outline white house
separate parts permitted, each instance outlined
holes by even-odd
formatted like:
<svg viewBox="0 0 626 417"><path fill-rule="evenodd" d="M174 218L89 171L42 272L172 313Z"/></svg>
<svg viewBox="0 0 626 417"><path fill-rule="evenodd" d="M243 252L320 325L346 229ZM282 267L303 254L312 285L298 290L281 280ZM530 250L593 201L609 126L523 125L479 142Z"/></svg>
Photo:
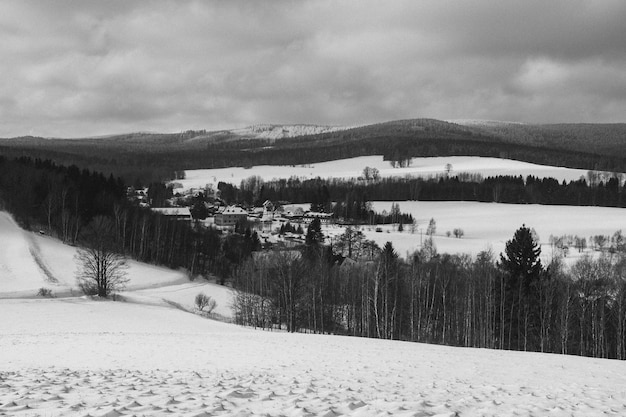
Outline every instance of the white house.
<svg viewBox="0 0 626 417"><path fill-rule="evenodd" d="M234 206L227 206L223 211L219 212L215 215L215 226L235 226L238 221L242 221L247 220L248 215L247 211L240 207Z"/></svg>

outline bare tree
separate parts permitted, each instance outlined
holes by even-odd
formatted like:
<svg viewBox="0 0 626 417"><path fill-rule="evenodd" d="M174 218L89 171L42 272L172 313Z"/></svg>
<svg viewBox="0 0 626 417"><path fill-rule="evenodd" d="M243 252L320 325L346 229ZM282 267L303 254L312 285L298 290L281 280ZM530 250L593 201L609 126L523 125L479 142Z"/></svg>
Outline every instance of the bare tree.
<svg viewBox="0 0 626 417"><path fill-rule="evenodd" d="M101 297L106 297L115 292L123 289L128 281L126 258L116 251L115 236L115 226L112 220L103 216L96 216L85 229L80 242L85 246L79 249L75 257L77 264L76 278L79 286L86 295L97 295Z"/></svg>
<svg viewBox="0 0 626 417"><path fill-rule="evenodd" d="M217 303L212 297L208 296L203 293L198 293L195 298L195 303L198 309L202 312L206 308L207 313L211 314L216 307L217 307Z"/></svg>
<svg viewBox="0 0 626 417"><path fill-rule="evenodd" d="M430 220L426 231L427 235L431 236L435 234L436 232L436 222L434 218L431 218Z"/></svg>

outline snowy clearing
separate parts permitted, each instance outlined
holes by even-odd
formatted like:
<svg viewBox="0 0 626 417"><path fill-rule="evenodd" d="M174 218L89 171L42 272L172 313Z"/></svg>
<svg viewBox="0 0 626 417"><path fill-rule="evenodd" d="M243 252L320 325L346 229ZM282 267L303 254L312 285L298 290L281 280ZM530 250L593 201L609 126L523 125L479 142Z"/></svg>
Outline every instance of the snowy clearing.
<svg viewBox="0 0 626 417"><path fill-rule="evenodd" d="M626 230L626 210L619 208L500 204L496 203L461 202L411 202L398 202L401 212L411 213L417 221L420 232L425 233L429 220L434 217L437 225L437 231L434 236L434 241L439 252L475 254L483 250L492 249L496 255L503 251L507 240L511 239L515 231L524 224L535 229L539 236L544 258L548 259L551 255L549 240L550 236L575 235L588 238L593 235L611 235L618 230ZM417 246L419 236L410 234L410 230L401 233L395 232L393 243L398 245L398 252L403 255ZM374 201L373 206L376 211L390 210L391 203ZM385 233L366 232L368 238L385 243ZM447 237L446 232L451 232L456 228L462 228L465 234L462 238ZM575 256L575 249L571 248L570 255Z"/></svg>
<svg viewBox="0 0 626 417"><path fill-rule="evenodd" d="M404 232L397 232L397 225L380 226L383 232L376 232L376 226L359 226L368 239L374 240L381 247L389 240L402 257L419 249L426 236L426 229L431 218L435 219L437 228L433 239L439 253L459 253L475 255L481 251L490 249L497 255L504 250L506 241L511 239L515 231L524 224L536 231L539 236L544 260L549 260L553 254L549 241L550 236L577 235L588 240L591 236L600 234L609 236L619 230L626 231L626 209L620 208L535 205L524 205L471 202L445 202L399 201L400 212L411 214L417 222L415 233L412 233L410 225L404 225ZM343 226L329 225L323 227L323 232L332 239L346 230ZM372 201L372 207L376 212L390 211L392 202ZM445 232L451 232L456 228L461 228L464 232L463 238L448 237ZM579 256L574 248L570 248L568 257L572 260ZM309 208L307 204L287 205L287 209L295 207Z"/></svg>
<svg viewBox="0 0 626 417"><path fill-rule="evenodd" d="M454 156L444 157L413 158L411 166L404 168L393 168L388 161L383 161L383 156L366 156L297 166L254 166L250 168L235 167L216 169L185 170L186 179L173 181L183 187L176 190L182 191L194 188L204 188L207 184L211 184L215 187L220 181L234 184L238 186L242 180L252 176L259 176L267 181L280 178L288 178L292 176L307 179L319 177L324 178L357 178L362 175L363 169L367 166L378 169L381 177L402 177L406 176L425 177L444 174L446 165L451 163L452 167L451 175L462 173L480 174L484 176L508 175L523 176L533 175L539 177L552 177L562 181L578 180L581 176L586 177L586 170L547 166L499 158Z"/></svg>
<svg viewBox="0 0 626 417"><path fill-rule="evenodd" d="M171 308L77 298L46 300L0 300L3 318L0 322L0 348L3 358L0 374L0 415L21 416L91 415L96 416L151 415L217 416L221 415L310 416L357 416L552 415L556 416L623 415L626 411L626 362L556 355L450 347L360 338L258 331L208 320Z"/></svg>

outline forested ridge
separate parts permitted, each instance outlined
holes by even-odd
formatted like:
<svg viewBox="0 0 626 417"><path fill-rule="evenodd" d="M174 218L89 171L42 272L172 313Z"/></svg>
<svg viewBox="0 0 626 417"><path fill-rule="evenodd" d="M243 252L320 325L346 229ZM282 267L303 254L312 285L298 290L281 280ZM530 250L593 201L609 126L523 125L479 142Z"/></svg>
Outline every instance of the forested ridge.
<svg viewBox="0 0 626 417"><path fill-rule="evenodd" d="M389 122L314 135L273 140L253 138L234 134L228 131L208 132L204 131L190 131L173 134L140 133L93 139L48 139L28 137L0 140L0 153L10 157L28 156L33 158L52 159L58 164L75 165L121 177L130 184L173 179L179 170L236 166L305 164L368 155L382 155L390 161L413 157L438 156L479 156L508 158L540 164L626 173L626 125L536 125L504 124L481 126L464 126L431 119L416 119Z"/></svg>

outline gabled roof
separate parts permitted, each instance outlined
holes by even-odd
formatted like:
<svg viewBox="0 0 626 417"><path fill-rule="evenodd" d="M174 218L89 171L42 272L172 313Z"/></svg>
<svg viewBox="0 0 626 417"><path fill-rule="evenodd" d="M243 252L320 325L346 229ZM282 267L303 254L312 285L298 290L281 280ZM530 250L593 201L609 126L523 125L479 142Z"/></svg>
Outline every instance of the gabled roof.
<svg viewBox="0 0 626 417"><path fill-rule="evenodd" d="M224 214L229 214L231 215L236 214L247 215L247 210L246 212L243 208L235 206L229 206L221 213Z"/></svg>

